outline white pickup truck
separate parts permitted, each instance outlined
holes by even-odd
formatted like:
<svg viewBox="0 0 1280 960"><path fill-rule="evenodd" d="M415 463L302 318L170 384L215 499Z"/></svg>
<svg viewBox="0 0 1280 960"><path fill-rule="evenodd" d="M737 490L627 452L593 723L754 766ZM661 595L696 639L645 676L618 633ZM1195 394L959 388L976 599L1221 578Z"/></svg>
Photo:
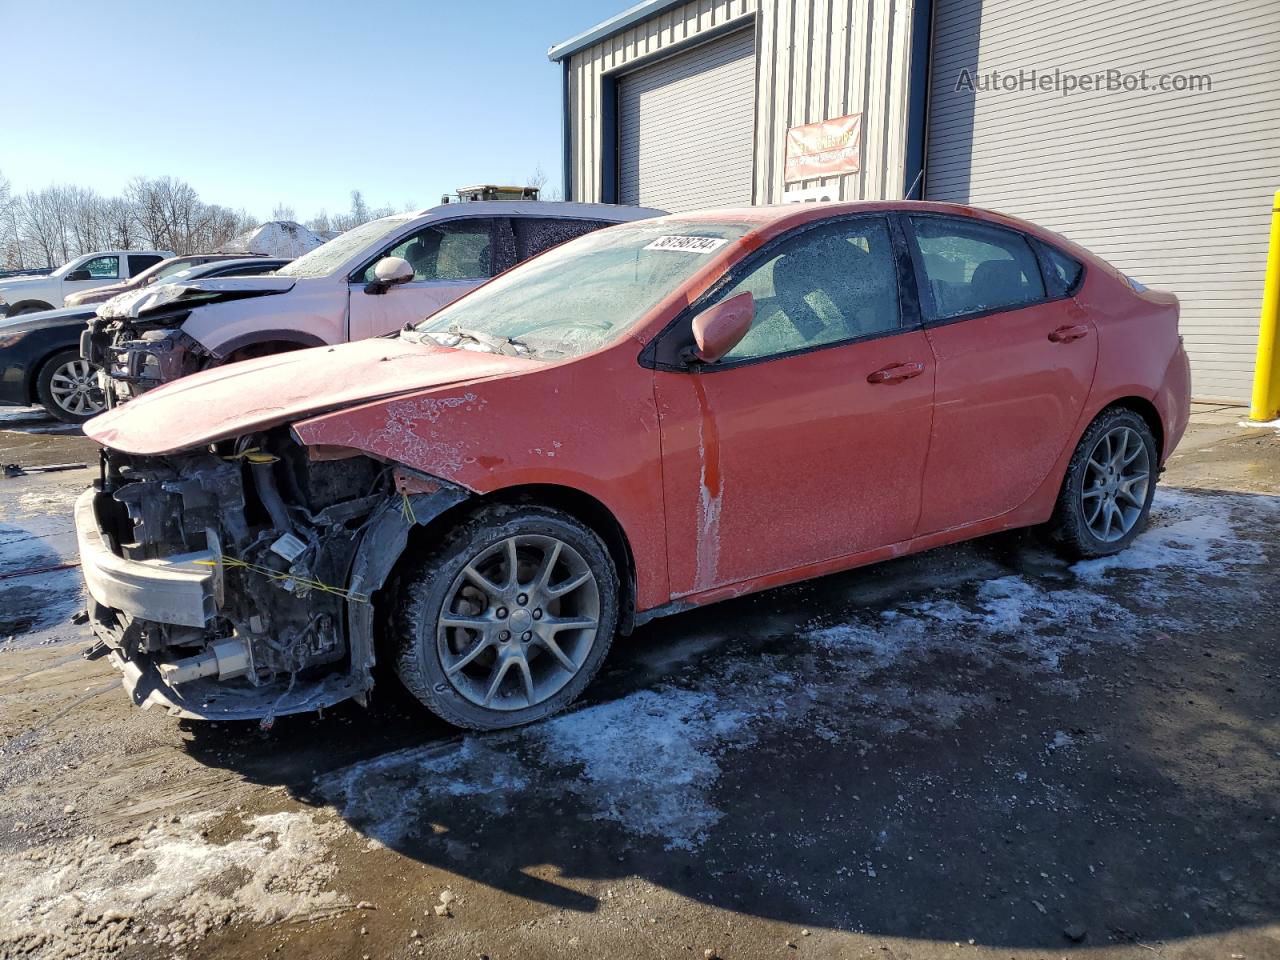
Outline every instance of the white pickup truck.
<svg viewBox="0 0 1280 960"><path fill-rule="evenodd" d="M71 294L123 281L174 255L171 251L149 250L108 250L89 253L70 261L47 275L16 277L0 281L0 317L9 317L64 307L64 298Z"/></svg>

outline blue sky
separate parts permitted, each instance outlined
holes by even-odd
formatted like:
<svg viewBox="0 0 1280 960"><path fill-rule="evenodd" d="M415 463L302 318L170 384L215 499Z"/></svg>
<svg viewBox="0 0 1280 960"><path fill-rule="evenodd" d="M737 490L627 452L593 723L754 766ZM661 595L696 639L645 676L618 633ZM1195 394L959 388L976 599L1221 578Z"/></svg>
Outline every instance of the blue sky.
<svg viewBox="0 0 1280 960"><path fill-rule="evenodd" d="M561 72L546 57L547 48L630 6L629 0L594 0L433 2L322 0L217 0L207 3L66 0L55 5L23 0L0 0L6 94L0 116L0 170L17 191L66 182L117 194L133 175L182 177L205 199L267 217L275 203L287 203L305 220L321 209L345 211L352 188L361 189L371 206L431 205L445 191L474 182L523 182L540 164L553 186L561 182Z"/></svg>

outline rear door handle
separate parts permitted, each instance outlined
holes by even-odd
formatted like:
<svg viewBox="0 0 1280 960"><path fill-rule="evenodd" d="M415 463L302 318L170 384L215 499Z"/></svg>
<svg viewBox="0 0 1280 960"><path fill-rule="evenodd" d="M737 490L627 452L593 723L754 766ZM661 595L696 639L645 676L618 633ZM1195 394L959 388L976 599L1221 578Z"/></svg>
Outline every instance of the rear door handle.
<svg viewBox="0 0 1280 960"><path fill-rule="evenodd" d="M880 369L868 375L867 382L873 384L890 384L899 383L908 379L918 376L924 372L926 366L921 362L912 362L891 365Z"/></svg>
<svg viewBox="0 0 1280 960"><path fill-rule="evenodd" d="M1080 325L1072 325L1060 327L1048 334L1048 339L1053 342L1058 343L1065 343L1080 339L1088 335L1090 331L1087 325L1082 324Z"/></svg>

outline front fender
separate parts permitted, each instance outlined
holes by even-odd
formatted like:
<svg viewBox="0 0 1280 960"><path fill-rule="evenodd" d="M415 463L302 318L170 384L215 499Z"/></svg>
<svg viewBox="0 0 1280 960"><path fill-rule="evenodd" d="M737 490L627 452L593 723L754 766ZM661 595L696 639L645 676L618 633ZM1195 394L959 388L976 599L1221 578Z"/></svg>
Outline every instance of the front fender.
<svg viewBox="0 0 1280 960"><path fill-rule="evenodd" d="M411 529L416 525L426 525L469 496L468 491L454 485L442 483L437 491L407 497L411 510L405 510L403 497L393 496L377 509L370 519L364 536L357 548L348 582L348 590L351 595L369 598L369 602L350 602L347 606L348 643L351 660L351 671L359 689L366 690L372 686L371 672L375 662L373 594L383 587L405 549Z"/></svg>
<svg viewBox="0 0 1280 960"><path fill-rule="evenodd" d="M293 432L304 445L315 448L348 448L443 479L484 496L524 486L556 486L575 490L599 502L613 517L636 553L638 610L670 600L666 574L666 533L662 494L660 434L651 373L636 364L637 343L628 339L605 351L561 363L521 365L500 376L468 380L321 414L293 423Z"/></svg>
<svg viewBox="0 0 1280 960"><path fill-rule="evenodd" d="M285 340L307 345L328 345L345 342L345 288L300 283L286 293L219 302L194 307L181 329L218 359L224 359L233 352L269 332L273 335L264 339Z"/></svg>

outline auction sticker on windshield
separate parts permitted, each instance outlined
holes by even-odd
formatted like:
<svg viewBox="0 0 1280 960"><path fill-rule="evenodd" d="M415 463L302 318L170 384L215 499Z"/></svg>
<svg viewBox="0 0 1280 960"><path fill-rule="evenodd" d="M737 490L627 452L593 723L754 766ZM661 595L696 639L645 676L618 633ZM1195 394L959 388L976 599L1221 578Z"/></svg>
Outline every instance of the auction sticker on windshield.
<svg viewBox="0 0 1280 960"><path fill-rule="evenodd" d="M699 253L709 253L729 242L725 239L701 236L689 236L665 235L658 238L642 249L649 250L668 250Z"/></svg>

